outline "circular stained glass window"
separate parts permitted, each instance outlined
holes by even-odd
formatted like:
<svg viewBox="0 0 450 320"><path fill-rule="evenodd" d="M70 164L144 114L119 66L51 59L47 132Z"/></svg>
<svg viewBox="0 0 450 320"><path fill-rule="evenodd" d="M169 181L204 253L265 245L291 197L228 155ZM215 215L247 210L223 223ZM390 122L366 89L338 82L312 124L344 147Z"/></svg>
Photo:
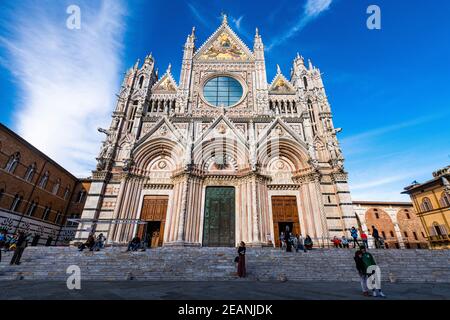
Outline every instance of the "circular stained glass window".
<svg viewBox="0 0 450 320"><path fill-rule="evenodd" d="M213 105L217 107L228 107L233 105L237 103L241 98L243 94L243 89L240 83L235 79L231 77L225 76L219 76L213 78L206 82L203 89L203 94L206 101Z"/></svg>

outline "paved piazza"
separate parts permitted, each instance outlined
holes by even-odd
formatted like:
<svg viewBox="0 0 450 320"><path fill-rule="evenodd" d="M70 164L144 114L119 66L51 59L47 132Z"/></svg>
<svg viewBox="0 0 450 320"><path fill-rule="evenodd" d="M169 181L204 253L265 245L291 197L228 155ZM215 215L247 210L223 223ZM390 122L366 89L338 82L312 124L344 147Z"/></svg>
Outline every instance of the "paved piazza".
<svg viewBox="0 0 450 320"><path fill-rule="evenodd" d="M359 283L355 282L346 283L342 282L264 282L244 280L222 282L144 282L126 281L104 282L82 282L80 290L68 290L65 282L23 281L0 281L0 299L5 300L42 299L46 300L59 299L146 299L157 300L161 299L168 300L216 300L220 299L231 300L325 300L392 300L407 299L450 300L450 284L438 284L386 283L381 287L388 298L365 297L361 295Z"/></svg>

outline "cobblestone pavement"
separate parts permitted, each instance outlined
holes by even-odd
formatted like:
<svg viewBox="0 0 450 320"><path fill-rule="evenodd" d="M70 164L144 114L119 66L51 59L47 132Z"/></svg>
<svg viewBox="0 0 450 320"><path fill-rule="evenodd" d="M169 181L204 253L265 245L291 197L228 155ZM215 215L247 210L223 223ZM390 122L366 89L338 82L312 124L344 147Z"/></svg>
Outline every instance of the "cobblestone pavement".
<svg viewBox="0 0 450 320"><path fill-rule="evenodd" d="M384 298L366 297L362 296L358 282L295 282L291 281L283 282L269 282L242 280L214 282L151 282L143 281L81 282L81 290L68 290L65 282L48 281L0 281L0 299L5 300L42 299L46 300L59 299L148 299L195 300L199 299L210 300L222 299L227 300L279 300L307 299L320 300L324 299L343 300L380 300ZM382 288L388 299L419 299L450 300L450 284L384 283Z"/></svg>

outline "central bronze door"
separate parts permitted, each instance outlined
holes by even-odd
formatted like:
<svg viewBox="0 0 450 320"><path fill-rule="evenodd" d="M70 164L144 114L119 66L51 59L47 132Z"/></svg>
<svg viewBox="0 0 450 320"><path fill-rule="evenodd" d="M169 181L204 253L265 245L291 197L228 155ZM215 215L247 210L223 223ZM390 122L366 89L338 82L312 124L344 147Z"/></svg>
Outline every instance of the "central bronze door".
<svg viewBox="0 0 450 320"><path fill-rule="evenodd" d="M203 238L203 246L218 247L235 247L235 189L232 187L207 187L206 189L204 217Z"/></svg>

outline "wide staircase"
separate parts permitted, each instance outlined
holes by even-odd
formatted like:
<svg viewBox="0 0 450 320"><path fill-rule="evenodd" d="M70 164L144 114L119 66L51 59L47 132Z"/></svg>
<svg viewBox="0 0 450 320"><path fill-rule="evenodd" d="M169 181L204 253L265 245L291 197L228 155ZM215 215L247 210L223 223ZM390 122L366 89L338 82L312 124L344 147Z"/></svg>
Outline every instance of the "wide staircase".
<svg viewBox="0 0 450 320"><path fill-rule="evenodd" d="M235 248L174 248L166 247L139 252L126 252L124 247L107 248L97 252L79 252L75 247L27 247L19 266L9 266L11 253L3 253L0 265L0 280L66 280L69 275L65 272L69 266L76 265L81 269L81 280L112 281L134 280L165 281L206 281L210 280L221 281L237 280L234 260L236 253ZM253 280L306 281L359 281L353 259L354 249L315 249L306 253L287 252L272 248L247 248L247 265L248 277L239 281ZM381 269L382 281L401 282L436 282L450 283L450 250L398 250L394 249L384 250L370 250Z"/></svg>

